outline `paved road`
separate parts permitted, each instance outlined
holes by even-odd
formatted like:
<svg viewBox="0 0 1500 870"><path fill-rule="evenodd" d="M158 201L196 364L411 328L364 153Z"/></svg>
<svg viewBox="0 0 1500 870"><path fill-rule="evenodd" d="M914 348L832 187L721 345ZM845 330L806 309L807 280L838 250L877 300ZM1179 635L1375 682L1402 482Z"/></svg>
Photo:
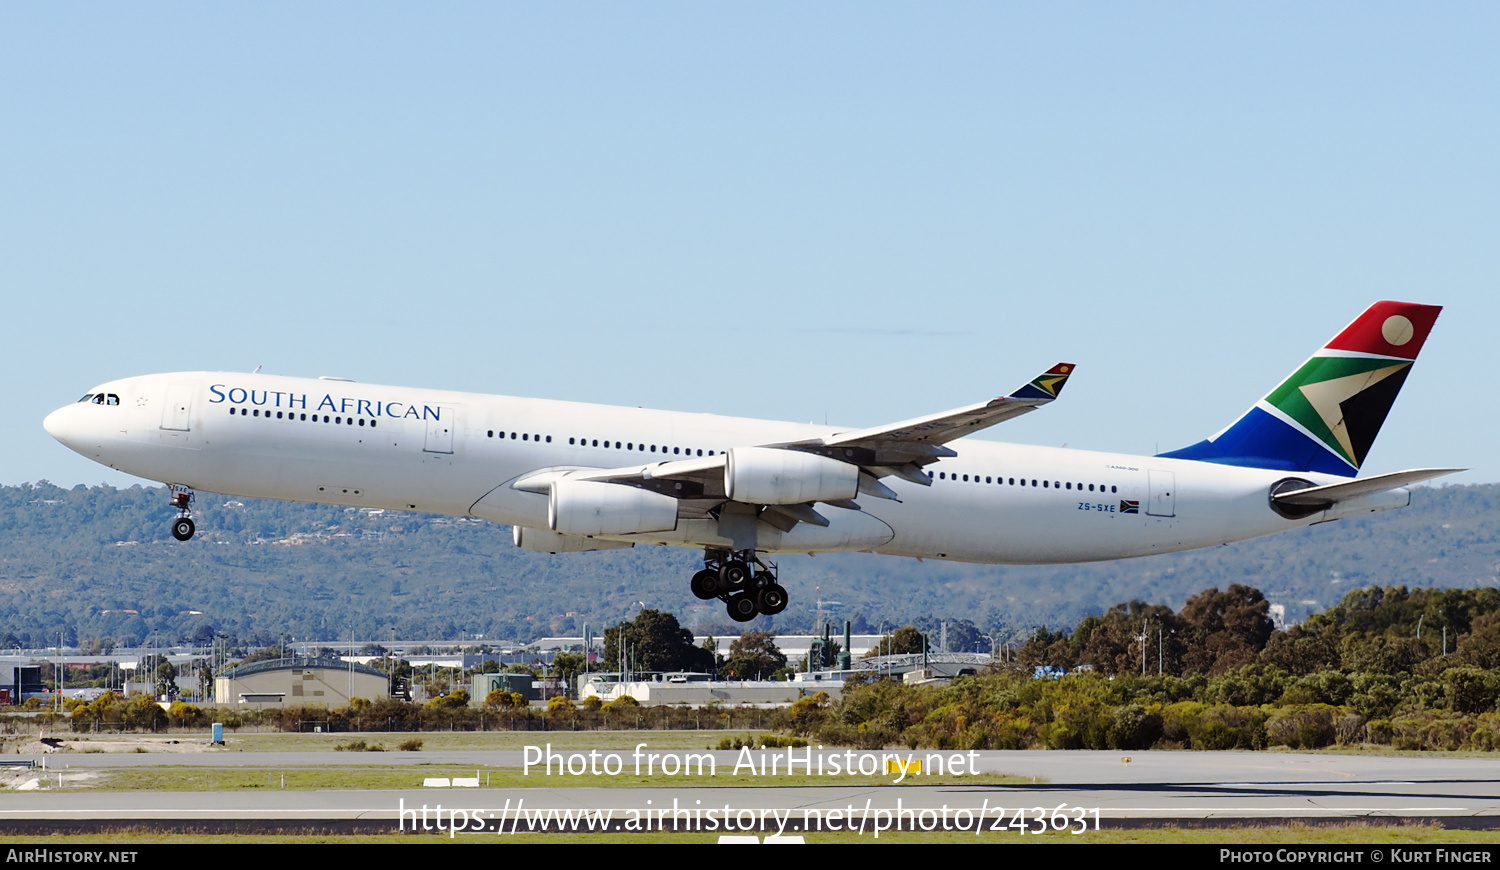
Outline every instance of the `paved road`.
<svg viewBox="0 0 1500 870"><path fill-rule="evenodd" d="M986 831L998 821L1004 834L1040 825L1035 807L1044 808L1045 824L1081 826L1220 819L1428 819L1459 826L1500 826L1500 760L1444 756L1402 757L1261 752L1024 752L963 754L981 770L1036 777L1037 783L1011 786L971 785L924 786L914 775L901 787L846 785L830 773L823 785L778 788L770 775L766 787L713 787L713 776L683 776L681 787L621 788L567 787L571 776L541 776L538 788L439 789L418 787L424 771L412 770L412 789L245 792L116 793L67 789L0 793L0 824L81 821L196 823L265 821L362 825L369 829L437 823L437 805L444 807L444 828L456 819L460 828L533 823L563 813L607 813L616 826L634 815L638 822L664 810L674 811L679 825L727 817L760 825L841 824L858 817L873 829L882 811L887 822L905 810L907 825L986 818ZM362 754L332 753L103 754L50 756L49 770L157 765L246 766L291 770L305 765L453 765L478 769L521 766L521 751ZM814 771L821 755L825 772L868 754L830 751L812 755ZM733 752L714 752L721 775L745 759ZM631 750L601 750L616 753L628 773L633 762Z"/></svg>

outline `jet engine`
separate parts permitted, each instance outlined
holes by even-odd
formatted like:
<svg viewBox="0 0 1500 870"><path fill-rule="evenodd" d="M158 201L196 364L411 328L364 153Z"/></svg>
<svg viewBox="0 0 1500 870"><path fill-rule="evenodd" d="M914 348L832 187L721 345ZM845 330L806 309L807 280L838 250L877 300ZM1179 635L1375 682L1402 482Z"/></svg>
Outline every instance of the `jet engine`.
<svg viewBox="0 0 1500 870"><path fill-rule="evenodd" d="M725 473L725 491L730 500L751 504L799 504L818 501L832 501L855 498L858 493L860 470L858 466L820 455L793 450L757 447L735 447L728 451Z"/></svg>
<svg viewBox="0 0 1500 870"><path fill-rule="evenodd" d="M673 497L626 485L599 482L562 479L551 484L548 509L548 522L551 530L565 535L615 535L669 531L676 529L678 505Z"/></svg>

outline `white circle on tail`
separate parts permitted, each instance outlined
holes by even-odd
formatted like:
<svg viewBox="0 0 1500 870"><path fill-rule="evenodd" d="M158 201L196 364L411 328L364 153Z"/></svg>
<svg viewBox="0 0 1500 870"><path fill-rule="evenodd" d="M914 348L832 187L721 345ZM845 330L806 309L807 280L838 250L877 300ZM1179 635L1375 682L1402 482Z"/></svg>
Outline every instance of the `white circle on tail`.
<svg viewBox="0 0 1500 870"><path fill-rule="evenodd" d="M1390 344L1398 347L1404 345L1410 341L1414 335L1414 328L1410 320L1404 316L1398 314L1390 316L1383 322L1381 330L1383 338Z"/></svg>

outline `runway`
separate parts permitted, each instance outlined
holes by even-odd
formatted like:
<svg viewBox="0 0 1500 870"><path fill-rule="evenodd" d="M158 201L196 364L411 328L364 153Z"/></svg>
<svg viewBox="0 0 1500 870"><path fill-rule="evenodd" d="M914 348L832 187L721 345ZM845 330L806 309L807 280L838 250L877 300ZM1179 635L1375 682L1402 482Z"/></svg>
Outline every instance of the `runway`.
<svg viewBox="0 0 1500 870"><path fill-rule="evenodd" d="M176 756L102 753L50 756L47 763L54 778L63 764L64 788L0 794L0 826L7 830L82 829L136 825L177 829L315 829L377 831L408 830L469 836L537 830L635 830L656 825L738 826L747 830L826 830L828 825L909 828L944 824L993 835L1151 825L1237 824L1253 821L1415 820L1467 828L1500 827L1500 759L1431 755L1416 757L1264 752L1189 752L985 751L972 756L980 772L1003 772L1037 780L1019 785L840 785L840 776L819 777L820 784L754 787L713 785L714 775L685 776L682 786L634 787L569 786L570 775L538 776L538 786L522 788L423 788L419 764L491 770L521 767L524 755L516 750L364 754L301 752L186 754ZM66 788L67 771L141 766L254 767L268 770L356 764L412 768L412 788L187 792L118 792ZM725 772L742 758L733 752L713 752L715 767ZM860 759L866 753L814 752L830 768L832 756Z"/></svg>

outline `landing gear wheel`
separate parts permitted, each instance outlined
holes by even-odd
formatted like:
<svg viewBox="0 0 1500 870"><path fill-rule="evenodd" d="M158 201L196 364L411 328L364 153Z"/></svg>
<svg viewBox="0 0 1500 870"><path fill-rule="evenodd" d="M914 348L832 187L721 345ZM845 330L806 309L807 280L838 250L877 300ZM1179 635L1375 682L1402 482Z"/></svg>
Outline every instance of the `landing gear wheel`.
<svg viewBox="0 0 1500 870"><path fill-rule="evenodd" d="M753 594L747 592L729 598L727 602L728 615L734 622L747 622L755 618L758 613L757 603Z"/></svg>
<svg viewBox="0 0 1500 870"><path fill-rule="evenodd" d="M725 563L719 570L719 579L722 585L729 590L742 589L751 578L751 570L748 564L739 560L732 560Z"/></svg>
<svg viewBox="0 0 1500 870"><path fill-rule="evenodd" d="M173 537L179 541L186 541L192 538L195 532L195 525L192 519L187 517L181 517L173 522L171 530Z"/></svg>
<svg viewBox="0 0 1500 870"><path fill-rule="evenodd" d="M776 583L772 583L756 591L757 605L757 610L761 613L768 615L774 615L784 611L788 604L788 593L783 587Z"/></svg>
<svg viewBox="0 0 1500 870"><path fill-rule="evenodd" d="M708 600L718 597L720 587L719 572L709 569L705 569L694 574L691 580L690 587L694 595L699 599Z"/></svg>

